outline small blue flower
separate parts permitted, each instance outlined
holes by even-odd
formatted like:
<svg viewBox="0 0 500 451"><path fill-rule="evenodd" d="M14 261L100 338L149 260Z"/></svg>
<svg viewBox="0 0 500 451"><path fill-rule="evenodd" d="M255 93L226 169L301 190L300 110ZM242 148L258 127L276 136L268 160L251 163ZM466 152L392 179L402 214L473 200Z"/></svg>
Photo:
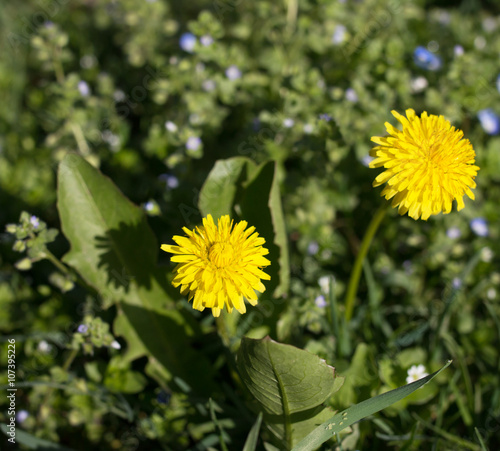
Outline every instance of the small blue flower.
<svg viewBox="0 0 500 451"><path fill-rule="evenodd" d="M461 237L461 230L457 227L450 227L446 232L447 236L451 239L457 239Z"/></svg>
<svg viewBox="0 0 500 451"><path fill-rule="evenodd" d="M77 329L78 333L84 334L85 333L88 331L88 326L84 324L80 324Z"/></svg>
<svg viewBox="0 0 500 451"><path fill-rule="evenodd" d="M405 271L406 274L411 275L413 272L413 265L411 261L409 260L405 260L403 263L403 267Z"/></svg>
<svg viewBox="0 0 500 451"><path fill-rule="evenodd" d="M342 25L337 25L332 36L332 43L336 45L338 45L342 43L345 39L346 31L346 27Z"/></svg>
<svg viewBox="0 0 500 451"><path fill-rule="evenodd" d="M261 126L261 122L259 118L258 117L254 117L252 121L252 128L254 132L255 132L259 131Z"/></svg>
<svg viewBox="0 0 500 451"><path fill-rule="evenodd" d="M325 120L326 122L330 122L332 120L332 116L331 115L324 113L322 113L318 116L320 120Z"/></svg>
<svg viewBox="0 0 500 451"><path fill-rule="evenodd" d="M168 404L170 400L171 396L171 394L163 390L162 390L158 393L157 398L157 402L161 404Z"/></svg>
<svg viewBox="0 0 500 451"><path fill-rule="evenodd" d="M482 127L487 134L493 135L497 135L500 131L500 119L498 115L491 109L482 109L477 114L478 119L480 122Z"/></svg>
<svg viewBox="0 0 500 451"><path fill-rule="evenodd" d="M314 302L315 302L316 306L320 308L324 308L328 305L323 295L318 295L320 296L317 296Z"/></svg>
<svg viewBox="0 0 500 451"><path fill-rule="evenodd" d="M39 225L39 218L33 215L30 218L30 222L34 229L38 229Z"/></svg>
<svg viewBox="0 0 500 451"><path fill-rule="evenodd" d="M317 242L316 241L312 241L308 246L307 251L309 255L316 255L319 250L319 246Z"/></svg>
<svg viewBox="0 0 500 451"><path fill-rule="evenodd" d="M87 97L90 93L90 89L88 85L85 81L79 81L78 85L78 89L80 93L83 97Z"/></svg>
<svg viewBox="0 0 500 451"><path fill-rule="evenodd" d="M454 56L457 57L462 56L464 53L464 48L460 45L455 45L454 48Z"/></svg>
<svg viewBox="0 0 500 451"><path fill-rule="evenodd" d="M415 64L419 67L426 70L435 71L441 68L442 63L441 58L435 55L424 47L419 45L414 51L413 56Z"/></svg>
<svg viewBox="0 0 500 451"><path fill-rule="evenodd" d="M200 138L195 136L190 136L192 137L189 137L186 143L186 148L189 150L195 151L199 149L201 147L202 143L201 139Z"/></svg>
<svg viewBox="0 0 500 451"><path fill-rule="evenodd" d="M477 217L479 218L475 218L470 221L470 226L473 232L477 235L481 237L487 237L489 234L488 224L486 220L481 217Z"/></svg>
<svg viewBox="0 0 500 451"><path fill-rule="evenodd" d="M147 211L151 211L155 208L155 204L154 202L150 200L151 201L146 202L146 204L144 204L144 209Z"/></svg>
<svg viewBox="0 0 500 451"><path fill-rule="evenodd" d="M226 69L225 73L227 78L231 80L235 80L241 78L242 73L241 72L239 68L235 65L232 65Z"/></svg>
<svg viewBox="0 0 500 451"><path fill-rule="evenodd" d="M173 189L177 188L179 186L179 182L178 178L173 175L167 174L162 174L157 178L163 182L165 182L166 186L167 187Z"/></svg>
<svg viewBox="0 0 500 451"><path fill-rule="evenodd" d="M358 96L356 92L353 88L348 88L345 92L345 96L347 100L354 103L358 101Z"/></svg>
<svg viewBox="0 0 500 451"><path fill-rule="evenodd" d="M179 42L181 49L189 53L192 53L197 42L196 38L193 34L189 33L185 33L181 35Z"/></svg>
<svg viewBox="0 0 500 451"><path fill-rule="evenodd" d="M29 417L29 413L25 410L20 410L16 415L16 420L18 423L22 423Z"/></svg>
<svg viewBox="0 0 500 451"><path fill-rule="evenodd" d="M461 288L462 284L462 280L458 277L454 277L452 281L452 287L457 290L457 289Z"/></svg>

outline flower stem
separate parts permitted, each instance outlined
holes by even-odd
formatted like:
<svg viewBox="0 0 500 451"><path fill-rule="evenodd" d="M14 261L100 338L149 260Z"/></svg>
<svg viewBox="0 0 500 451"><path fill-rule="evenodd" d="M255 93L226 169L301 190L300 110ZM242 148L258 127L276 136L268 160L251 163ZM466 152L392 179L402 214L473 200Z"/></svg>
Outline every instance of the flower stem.
<svg viewBox="0 0 500 451"><path fill-rule="evenodd" d="M373 217L364 236L358 253L354 265L350 278L345 299L345 318L346 322L350 321L353 311L357 291L364 260L369 249L374 236L378 228L388 209L389 204L385 204L379 208Z"/></svg>

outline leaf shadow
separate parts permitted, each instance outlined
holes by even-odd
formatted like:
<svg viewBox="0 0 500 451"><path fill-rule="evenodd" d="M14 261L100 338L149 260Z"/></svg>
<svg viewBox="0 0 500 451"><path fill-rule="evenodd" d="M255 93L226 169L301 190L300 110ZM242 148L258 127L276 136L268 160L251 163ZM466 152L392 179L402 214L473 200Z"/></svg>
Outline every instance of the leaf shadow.
<svg viewBox="0 0 500 451"><path fill-rule="evenodd" d="M117 289L122 288L125 292L129 291L131 282L148 289L151 287L152 279L157 277L157 261L158 247L144 215L138 223L132 224L121 222L117 228L107 230L105 235L95 236L95 247L100 251L98 268L107 271L107 283Z"/></svg>

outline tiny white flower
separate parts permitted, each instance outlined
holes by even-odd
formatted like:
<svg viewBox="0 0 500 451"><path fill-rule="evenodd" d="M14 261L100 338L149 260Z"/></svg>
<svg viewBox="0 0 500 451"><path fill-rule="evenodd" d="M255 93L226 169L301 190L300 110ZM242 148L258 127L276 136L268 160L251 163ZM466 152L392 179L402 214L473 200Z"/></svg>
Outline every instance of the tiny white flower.
<svg viewBox="0 0 500 451"><path fill-rule="evenodd" d="M285 118L283 121L283 126L286 128L290 128L294 126L294 120L290 118Z"/></svg>
<svg viewBox="0 0 500 451"><path fill-rule="evenodd" d="M303 126L303 129L304 133L309 134L311 134L314 130L314 126L312 124L308 123Z"/></svg>
<svg viewBox="0 0 500 451"><path fill-rule="evenodd" d="M154 201L150 201L146 202L146 204L144 204L144 208L146 211L150 211L154 210L155 206L155 205Z"/></svg>
<svg viewBox="0 0 500 451"><path fill-rule="evenodd" d="M486 293L488 298L488 299L492 300L496 298L497 292L495 289L496 288L489 288Z"/></svg>
<svg viewBox="0 0 500 451"><path fill-rule="evenodd" d="M485 48L486 44L486 39L482 36L477 36L474 41L474 45L476 49L481 50Z"/></svg>
<svg viewBox="0 0 500 451"><path fill-rule="evenodd" d="M193 113L189 115L189 122L194 125L200 124L201 123L201 119L200 115L196 113Z"/></svg>
<svg viewBox="0 0 500 451"><path fill-rule="evenodd" d="M488 263L492 261L494 256L494 252L490 248L486 246L481 251L481 260L484 262Z"/></svg>
<svg viewBox="0 0 500 451"><path fill-rule="evenodd" d="M418 76L410 80L410 89L412 93L417 93L421 92L427 88L428 86L428 82L426 78L422 76Z"/></svg>
<svg viewBox="0 0 500 451"><path fill-rule="evenodd" d="M200 41L203 46L209 46L214 42L213 38L209 35L203 35L200 39Z"/></svg>
<svg viewBox="0 0 500 451"><path fill-rule="evenodd" d="M407 372L407 376L406 380L407 384L414 382L427 376L428 376L428 374L424 365L422 364L418 364L420 365L413 365L409 368Z"/></svg>
<svg viewBox="0 0 500 451"><path fill-rule="evenodd" d="M318 283L323 293L328 294L329 294L330 288L330 282L331 276L325 275L326 276L321 276L318 281Z"/></svg>
<svg viewBox="0 0 500 451"><path fill-rule="evenodd" d="M209 92L215 90L216 86L216 82L210 79L207 79L202 82L202 87L204 91Z"/></svg>
<svg viewBox="0 0 500 451"><path fill-rule="evenodd" d="M497 23L494 17L488 17L484 19L482 23L483 28L486 32L490 32L494 31L497 27Z"/></svg>
<svg viewBox="0 0 500 451"><path fill-rule="evenodd" d="M166 121L165 124L165 128L169 131L173 133L177 131L178 129L177 125L174 122L170 121Z"/></svg>
<svg viewBox="0 0 500 451"><path fill-rule="evenodd" d="M95 56L93 55L84 55L80 60L80 66L85 69L89 69L95 66L95 65L97 61Z"/></svg>
<svg viewBox="0 0 500 451"><path fill-rule="evenodd" d="M125 94L122 90L118 89L116 90L115 90L113 94L113 98L115 101L116 102L121 102L126 99L126 95Z"/></svg>
<svg viewBox="0 0 500 451"><path fill-rule="evenodd" d="M38 350L43 353L47 353L51 351L52 347L47 341L43 340L41 341L40 341L37 347Z"/></svg>
<svg viewBox="0 0 500 451"><path fill-rule="evenodd" d="M119 342L115 340L111 343L110 347L111 346L113 348L118 350L121 349L121 346Z"/></svg>

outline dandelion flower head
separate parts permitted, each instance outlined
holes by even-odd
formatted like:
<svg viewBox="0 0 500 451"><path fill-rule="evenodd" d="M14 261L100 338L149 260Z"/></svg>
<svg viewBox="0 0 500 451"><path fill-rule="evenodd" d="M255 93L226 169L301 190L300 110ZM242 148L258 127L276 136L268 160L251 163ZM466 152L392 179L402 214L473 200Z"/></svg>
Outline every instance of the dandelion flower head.
<svg viewBox="0 0 500 451"><path fill-rule="evenodd" d="M385 171L378 175L373 183L374 187L387 183L381 194L387 199L392 199L392 207L398 207L400 215L407 214L415 220L420 218L426 220L432 215L442 212L446 214L451 212L453 199L457 201L457 210L464 208L463 194L467 194L468 198L475 199L471 189L476 187L475 178L479 169L475 164L475 153L469 140L463 139L463 132L452 126L443 116L429 115L425 111L419 118L413 109L407 109L405 117L393 110L392 113L402 125L403 131L399 130L387 122L385 124L389 136L370 138L378 145L371 150L370 155L375 158L370 164L370 168L384 167Z"/></svg>
<svg viewBox="0 0 500 451"><path fill-rule="evenodd" d="M173 239L178 245L162 244L161 249L173 254L171 261L178 263L174 270L175 274L172 284L176 287L180 287L181 293L188 296L189 301L193 301L193 308L202 311L206 308L211 308L213 316L218 317L225 305L230 313L234 308L241 313L246 313L244 298L252 305L257 305L256 290L262 293L266 289L260 279L270 280L270 276L261 270L272 263L264 256L270 252L263 246L265 239L259 236L254 227L247 228L247 221L241 221L233 225L233 220L227 215L220 217L216 226L210 213L203 221L203 225L192 230L182 228L187 236L174 236Z"/></svg>

